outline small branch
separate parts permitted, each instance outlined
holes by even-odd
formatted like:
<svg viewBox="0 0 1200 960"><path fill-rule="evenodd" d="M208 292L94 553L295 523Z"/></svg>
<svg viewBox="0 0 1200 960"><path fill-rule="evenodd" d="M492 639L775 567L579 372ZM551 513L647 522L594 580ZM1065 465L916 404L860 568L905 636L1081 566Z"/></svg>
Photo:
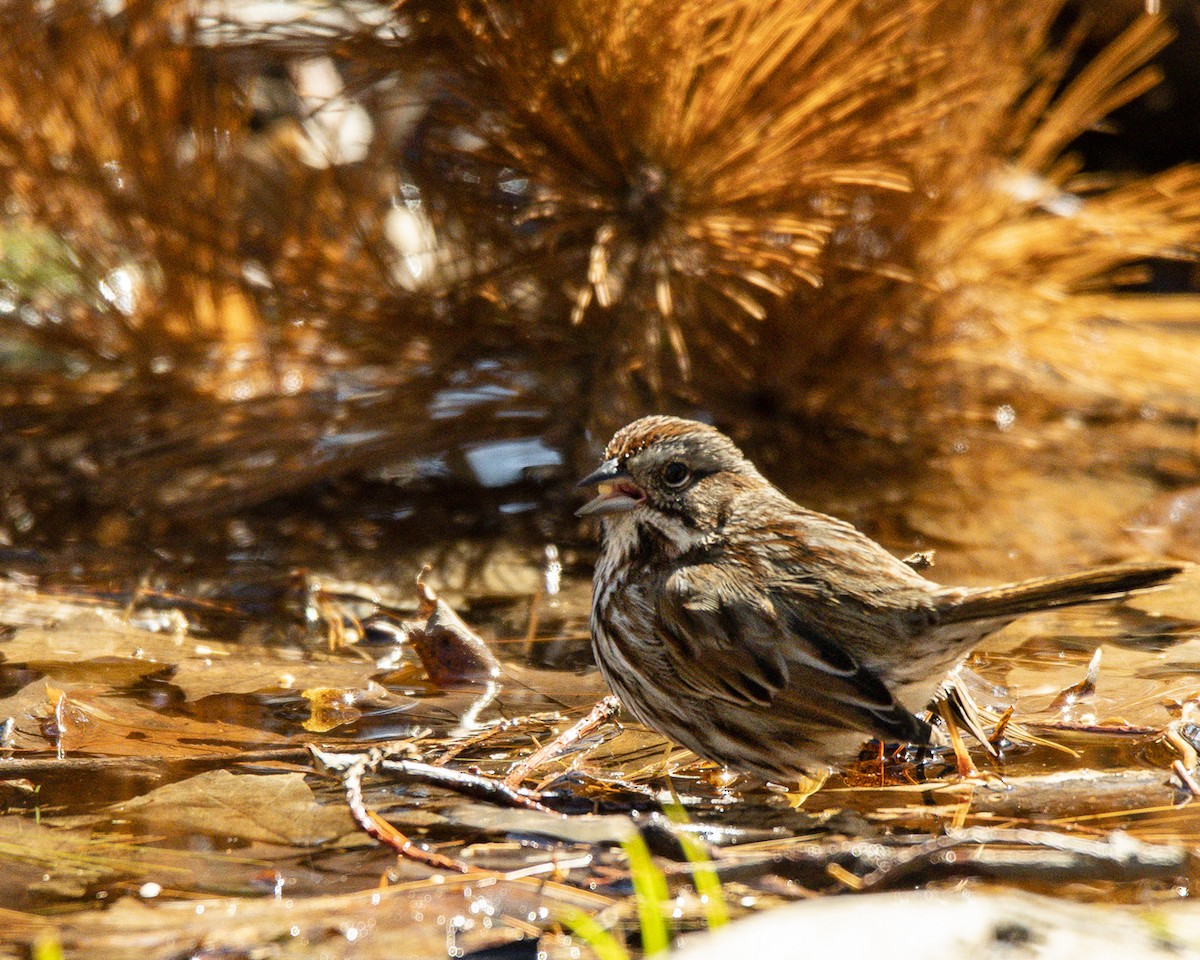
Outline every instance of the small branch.
<svg viewBox="0 0 1200 960"><path fill-rule="evenodd" d="M373 752L361 756L341 773L349 810L353 818L368 836L392 848L401 856L437 869L442 869L462 873L470 873L470 868L462 862L418 845L372 810L366 806L362 793L362 777L366 773L384 763L382 752Z"/></svg>
<svg viewBox="0 0 1200 960"><path fill-rule="evenodd" d="M459 738L433 761L433 766L442 767L465 751L473 748L499 735L508 732L523 722L523 718L497 720L492 726L470 737Z"/></svg>
<svg viewBox="0 0 1200 960"><path fill-rule="evenodd" d="M928 875L967 875L1063 881L1101 878L1115 882L1174 877L1188 868L1189 853L1182 847L1150 844L1116 833L1101 839L1085 839L1047 831L972 827L931 840L883 865L862 878L864 891L885 888ZM965 848L971 848L966 857L958 856Z"/></svg>
<svg viewBox="0 0 1200 960"><path fill-rule="evenodd" d="M1167 771L1150 769L1126 769L1107 771L1081 769L1029 776L1009 776L1001 780L991 779L984 783L976 781L934 781L923 785L873 790L833 787L822 793L828 803L847 809L869 811L905 804L918 795L933 804L955 804L970 799L970 816L1041 821L1061 820L1067 822L1086 811L1089 817L1119 815L1124 812L1154 807L1175 806L1191 798L1190 794L1173 783ZM920 806L905 807L915 816L920 816ZM895 798L895 803L888 801L889 793Z"/></svg>
<svg viewBox="0 0 1200 960"><path fill-rule="evenodd" d="M1182 760L1176 759L1171 766L1176 776L1191 794L1193 798L1200 798L1200 784L1191 770L1186 766Z"/></svg>
<svg viewBox="0 0 1200 960"><path fill-rule="evenodd" d="M311 745L308 750L321 767L344 778L357 764L364 763L365 767L398 778L442 787L464 795L508 806L554 814L554 811L540 803L535 794L513 788L502 782L476 774L452 770L417 761L389 759L386 752L376 749L363 754L342 754L325 752Z"/></svg>
<svg viewBox="0 0 1200 960"><path fill-rule="evenodd" d="M306 763L311 757L304 747L286 747L231 753L216 753L206 756L159 757L149 756L101 756L29 757L21 755L0 758L0 781L12 779L68 774L75 775L102 774L114 772L134 775L161 776L166 769L203 770L243 763L284 762Z"/></svg>
<svg viewBox="0 0 1200 960"><path fill-rule="evenodd" d="M534 770L567 751L582 738L589 735L619 712L620 707L619 700L613 696L608 696L599 701L586 716L528 757L513 766L503 781L508 788L516 789L528 776Z"/></svg>
<svg viewBox="0 0 1200 960"><path fill-rule="evenodd" d="M1148 879L1171 879L1189 871L1190 851L1180 846L1148 844L1120 834L1101 839L1076 838L1049 831L973 827L930 840L899 837L874 840L810 842L770 855L743 856L735 850L714 850L714 868L722 882L747 881L774 875L817 889L828 885L830 876L849 874L859 878L862 890L879 890L953 876L975 876L1016 881L1062 882L1100 880L1120 882ZM680 863L679 872L688 869Z"/></svg>

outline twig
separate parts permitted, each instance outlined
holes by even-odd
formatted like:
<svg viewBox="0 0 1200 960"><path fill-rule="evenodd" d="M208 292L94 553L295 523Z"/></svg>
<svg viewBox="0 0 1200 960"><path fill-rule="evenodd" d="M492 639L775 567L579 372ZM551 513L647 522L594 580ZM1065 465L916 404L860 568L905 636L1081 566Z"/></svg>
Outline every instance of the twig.
<svg viewBox="0 0 1200 960"><path fill-rule="evenodd" d="M503 782L511 788L517 788L531 772L566 751L582 738L588 735L616 714L620 708L619 700L614 696L607 696L599 701L588 714L575 724L523 760L512 767Z"/></svg>
<svg viewBox="0 0 1200 960"><path fill-rule="evenodd" d="M1095 733L1116 736L1157 736L1163 731L1160 727L1110 723L1090 723L1079 721L1057 720L1039 720L1028 725L1030 728L1060 732L1093 734Z"/></svg>
<svg viewBox="0 0 1200 960"><path fill-rule="evenodd" d="M917 794L930 803L959 803L970 793L972 815L976 817L1013 818L1044 822L1059 819L1068 823L1086 809L1090 815L1121 816L1124 812L1152 807L1176 806L1191 796L1175 784L1166 770L1144 769L1123 769L1107 771L1080 769L1028 776L1007 776L1001 781L961 781L952 779L866 791L851 787L829 787L822 793L828 803L851 810L878 811L890 792L901 805ZM917 814L919 807L904 807L895 812Z"/></svg>
<svg viewBox="0 0 1200 960"><path fill-rule="evenodd" d="M503 782L476 774L452 770L417 761L390 759L386 751L376 748L361 754L330 753L310 745L309 752L322 767L342 777L357 764L365 763L365 767L391 776L442 787L472 797L509 806L551 813L556 813L538 801L534 794L511 787Z"/></svg>
<svg viewBox="0 0 1200 960"><path fill-rule="evenodd" d="M830 878L847 872L861 879L861 890L877 890L945 876L976 876L1027 881L1062 882L1100 879L1118 882L1171 878L1188 871L1190 854L1184 847L1149 844L1117 833L1103 839L1076 838L1049 831L972 827L932 839L898 837L870 840L807 842L776 853L746 856L734 850L714 850L714 869L722 881L750 881L773 874L815 889L828 884ZM680 863L678 871L689 869Z"/></svg>
<svg viewBox="0 0 1200 960"><path fill-rule="evenodd" d="M383 751L372 751L362 755L341 772L349 810L352 816L367 835L392 848L401 856L437 869L443 869L461 873L470 873L470 867L460 861L420 846L366 806L362 793L362 778L365 773L378 767L385 762Z"/></svg>
<svg viewBox="0 0 1200 960"><path fill-rule="evenodd" d="M161 775L166 768L205 769L242 763L289 762L303 763L311 758L305 747L284 747L274 750L269 749L203 756L91 756L38 757L14 756L0 759L0 781L28 777L64 774L79 775L115 772L142 775Z"/></svg>
<svg viewBox="0 0 1200 960"><path fill-rule="evenodd" d="M432 762L434 767L442 767L465 751L509 731L523 722L524 718L501 719L488 728L470 737L458 739Z"/></svg>
<svg viewBox="0 0 1200 960"><path fill-rule="evenodd" d="M1193 798L1200 798L1200 785L1191 770L1189 770L1182 760L1176 759L1172 765L1172 769L1181 782L1188 790L1191 794Z"/></svg>
<svg viewBox="0 0 1200 960"><path fill-rule="evenodd" d="M971 827L925 842L914 850L906 851L863 877L863 890L885 888L925 873L1031 877L1081 880L1099 877L1117 882L1154 877L1173 877L1188 866L1189 853L1182 847L1149 844L1115 832L1102 839L1089 839L1038 830ZM966 858L959 855L963 847L975 847Z"/></svg>

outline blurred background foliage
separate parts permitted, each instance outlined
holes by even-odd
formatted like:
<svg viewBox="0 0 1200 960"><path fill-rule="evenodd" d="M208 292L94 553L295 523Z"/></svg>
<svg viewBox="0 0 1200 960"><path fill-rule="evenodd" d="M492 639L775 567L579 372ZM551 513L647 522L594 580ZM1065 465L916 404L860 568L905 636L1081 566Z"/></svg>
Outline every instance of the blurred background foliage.
<svg viewBox="0 0 1200 960"><path fill-rule="evenodd" d="M269 559L469 537L576 538L570 484L617 425L655 409L701 416L729 430L799 500L847 516L900 550L936 547L945 579L1030 573L1068 563L1141 553L1200 554L1200 300L1194 262L1200 247L1199 8L1182 0L1157 13L1117 0L1071 6L996 0L430 0L258 3L14 1L0 8L0 539L17 549L122 548L183 560L207 550Z"/></svg>

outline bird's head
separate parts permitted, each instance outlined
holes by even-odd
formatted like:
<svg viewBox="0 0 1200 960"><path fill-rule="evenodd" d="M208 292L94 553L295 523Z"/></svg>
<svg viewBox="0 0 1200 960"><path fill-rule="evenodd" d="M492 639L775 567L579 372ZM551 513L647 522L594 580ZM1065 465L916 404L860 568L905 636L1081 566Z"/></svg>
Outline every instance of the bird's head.
<svg viewBox="0 0 1200 960"><path fill-rule="evenodd" d="M603 464L580 482L580 486L595 486L599 494L576 513L580 516L603 516L612 524L624 518L652 522L658 528L682 526L694 535L707 533L716 527L730 496L744 487L745 482L763 483L761 476L730 439L708 424L673 417L651 416L634 421L617 432L605 450Z"/></svg>

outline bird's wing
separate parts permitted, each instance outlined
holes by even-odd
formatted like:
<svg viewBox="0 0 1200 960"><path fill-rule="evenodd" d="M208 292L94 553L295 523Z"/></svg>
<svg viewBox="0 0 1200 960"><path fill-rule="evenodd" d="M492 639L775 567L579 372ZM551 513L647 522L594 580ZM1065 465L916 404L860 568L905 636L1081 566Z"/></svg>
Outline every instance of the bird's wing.
<svg viewBox="0 0 1200 960"><path fill-rule="evenodd" d="M661 626L668 645L681 651L676 666L682 681L720 701L747 707L772 707L784 713L838 728L854 728L882 738L928 743L931 728L897 701L880 677L813 624L815 617L795 616L788 606L798 598L747 591L744 581L712 563L692 565L675 572L667 580L661 596L662 609Z"/></svg>

